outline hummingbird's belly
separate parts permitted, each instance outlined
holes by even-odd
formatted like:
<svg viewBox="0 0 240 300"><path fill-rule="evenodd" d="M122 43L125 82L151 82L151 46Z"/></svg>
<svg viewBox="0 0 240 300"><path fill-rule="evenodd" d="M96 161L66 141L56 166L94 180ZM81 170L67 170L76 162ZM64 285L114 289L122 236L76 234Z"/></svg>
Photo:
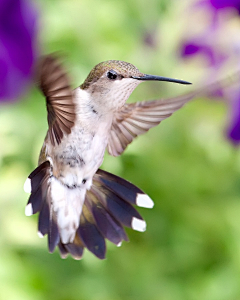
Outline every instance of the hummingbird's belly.
<svg viewBox="0 0 240 300"><path fill-rule="evenodd" d="M51 181L51 192L53 211L56 213L60 236L63 243L73 242L80 220L82 209L85 199L86 191L91 188L93 176L102 163L106 146L107 146L107 133L100 125L97 131L93 132L80 131L73 130L67 138L62 140L61 144L54 148L54 155L49 153L52 160L52 171L53 177Z"/></svg>
<svg viewBox="0 0 240 300"><path fill-rule="evenodd" d="M53 165L53 173L54 177L58 179L63 184L70 188L80 188L89 189L92 183L92 178L95 173L102 163L106 146L107 146L107 135L102 132L97 131L89 133L84 132L75 134L74 130L71 135L68 139L68 143L60 143L60 148L55 155Z"/></svg>

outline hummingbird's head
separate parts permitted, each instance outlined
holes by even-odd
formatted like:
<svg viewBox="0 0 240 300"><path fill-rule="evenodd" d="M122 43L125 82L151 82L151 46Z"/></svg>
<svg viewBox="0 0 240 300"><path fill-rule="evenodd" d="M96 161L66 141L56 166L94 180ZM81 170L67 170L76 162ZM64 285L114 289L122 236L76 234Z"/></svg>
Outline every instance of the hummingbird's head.
<svg viewBox="0 0 240 300"><path fill-rule="evenodd" d="M119 109L126 101L130 95L133 91L141 82L149 80L156 81L165 81L174 82L182 84L191 84L185 81L163 77L145 74L140 72L135 66L129 63L123 61L113 60L108 61L102 62L97 65L93 68L84 82L80 87L82 89L90 93L99 104L109 108L111 110Z"/></svg>

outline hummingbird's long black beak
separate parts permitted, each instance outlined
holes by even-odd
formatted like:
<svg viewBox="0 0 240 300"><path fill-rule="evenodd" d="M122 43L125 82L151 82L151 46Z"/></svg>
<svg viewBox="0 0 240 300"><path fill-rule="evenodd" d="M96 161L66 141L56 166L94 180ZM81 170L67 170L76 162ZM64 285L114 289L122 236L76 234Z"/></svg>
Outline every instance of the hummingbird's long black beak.
<svg viewBox="0 0 240 300"><path fill-rule="evenodd" d="M164 81L176 83L189 85L187 84L193 84L187 81L176 79L174 79L166 77L151 75L145 74L142 76L132 76L133 79L135 79L143 81Z"/></svg>

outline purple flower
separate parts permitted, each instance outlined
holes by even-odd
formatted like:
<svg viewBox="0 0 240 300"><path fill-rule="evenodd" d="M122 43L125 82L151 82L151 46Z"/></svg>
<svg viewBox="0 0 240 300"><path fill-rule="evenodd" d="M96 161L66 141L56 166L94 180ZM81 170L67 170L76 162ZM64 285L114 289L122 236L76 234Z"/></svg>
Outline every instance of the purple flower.
<svg viewBox="0 0 240 300"><path fill-rule="evenodd" d="M223 53L213 45L205 44L203 43L204 39L199 38L199 39L194 38L196 39L190 40L189 40L183 43L180 48L181 56L184 59L188 57L193 57L197 55L200 55L205 58L206 61L208 65L212 70L210 75L209 73L209 79L210 83L212 81L212 77L216 76L217 78L217 74L219 70L223 64L227 59L227 55ZM224 94L222 89L220 86L219 88L211 93L211 96L215 98L222 98ZM205 79L207 84L208 80L208 75Z"/></svg>
<svg viewBox="0 0 240 300"><path fill-rule="evenodd" d="M228 136L231 141L235 144L239 144L240 142L240 90L236 93L235 98L232 106L231 117L231 123L228 130Z"/></svg>
<svg viewBox="0 0 240 300"><path fill-rule="evenodd" d="M240 0L200 0L192 7L193 11L200 8L205 11L210 18L207 26L198 34L190 38L186 38L181 42L180 49L180 54L182 59L191 58L197 56L204 58L210 68L204 79L206 83L214 81L214 78L218 79L221 71L231 60L231 55L235 55L236 63L239 64L240 60L239 55L237 58L236 45L234 38L230 43L230 39L226 39L226 43L224 44L223 39L219 39L219 37L225 29L225 25L221 18L220 10L234 8L240 12ZM240 89L234 90L230 93L225 93L225 91L220 85L218 89L209 94L210 97L216 97L228 102L228 103L232 103L231 108L232 109L230 125L227 131L228 138L235 144L240 144Z"/></svg>
<svg viewBox="0 0 240 300"><path fill-rule="evenodd" d="M16 99L22 95L28 85L32 75L33 67L36 57L37 13L29 0L0 0L0 101L10 101Z"/></svg>
<svg viewBox="0 0 240 300"><path fill-rule="evenodd" d="M231 8L229 7L236 8L239 12L240 8L240 1L238 0L209 0L210 5L212 5L215 9L219 10L217 9Z"/></svg>
<svg viewBox="0 0 240 300"><path fill-rule="evenodd" d="M218 62L218 57L216 57L216 54L214 50L210 45L202 44L199 38L199 41L195 40L189 40L184 42L180 48L181 53L181 57L186 58L184 57L193 56L199 54L203 55L207 60L210 65L213 66L217 64Z"/></svg>

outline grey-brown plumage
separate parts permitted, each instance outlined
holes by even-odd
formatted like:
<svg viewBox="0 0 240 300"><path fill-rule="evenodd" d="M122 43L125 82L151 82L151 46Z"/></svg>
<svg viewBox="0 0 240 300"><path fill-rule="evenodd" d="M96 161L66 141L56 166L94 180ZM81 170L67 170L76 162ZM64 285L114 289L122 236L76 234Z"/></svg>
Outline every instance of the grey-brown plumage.
<svg viewBox="0 0 240 300"><path fill-rule="evenodd" d="M38 232L40 236L48 235L49 252L53 252L57 245L62 257L66 257L69 252L76 260L81 258L85 247L102 260L105 256L106 249L105 238L119 246L123 240L128 240L124 229L124 225L139 231L144 231L147 225L133 205L151 208L153 204L152 200L137 187L123 179L99 169L103 159L105 148L112 156L120 155L134 138L157 125L195 96L194 92L181 97L130 104L125 103L131 93L139 83L148 80L168 81L183 84L190 84L185 81L144 74L139 71L136 67L129 63L114 60L101 63L94 67L82 85L74 90L71 89L68 77L66 73L55 56L49 55L42 59L39 69L39 86L46 99L49 128L39 158L39 166L29 176L25 184L25 190L31 193L26 209L26 216L39 212Z"/></svg>
<svg viewBox="0 0 240 300"><path fill-rule="evenodd" d="M115 70L118 75L118 79L126 78L130 78L132 76L143 76L144 74L139 71L136 67L131 64L127 62L115 60L110 60L108 61L102 62L95 66L91 71L84 82L80 87L83 89L87 89L92 84L98 80L102 77L104 73L108 72L110 70Z"/></svg>
<svg viewBox="0 0 240 300"><path fill-rule="evenodd" d="M48 132L51 141L53 145L60 143L64 133L68 135L71 131L72 126L73 127L76 116L75 109L76 109L75 104L72 97L72 90L67 76L53 56L47 56L40 61L39 66L39 88L43 93L46 99L47 110L48 114L48 122L49 128Z"/></svg>

